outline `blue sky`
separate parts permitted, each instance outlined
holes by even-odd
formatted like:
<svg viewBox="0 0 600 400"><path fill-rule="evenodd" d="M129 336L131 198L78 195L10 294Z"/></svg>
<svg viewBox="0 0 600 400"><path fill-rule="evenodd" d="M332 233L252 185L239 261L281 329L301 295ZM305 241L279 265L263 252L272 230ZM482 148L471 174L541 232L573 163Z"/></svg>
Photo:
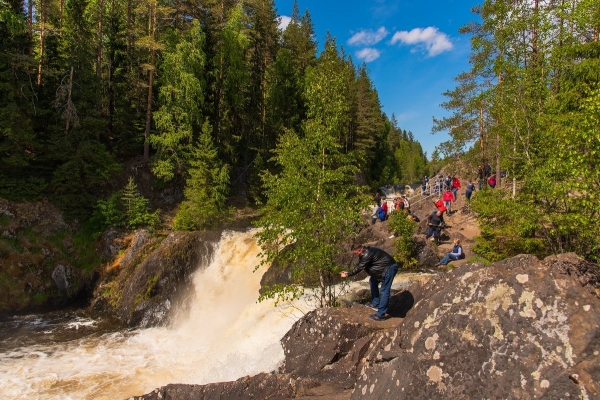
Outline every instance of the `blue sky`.
<svg viewBox="0 0 600 400"><path fill-rule="evenodd" d="M480 2L476 0L411 1L405 0L298 0L301 16L307 8L314 24L318 43L321 49L328 30L337 40L338 45L343 46L357 65L365 61L378 93L384 112L389 116L395 114L399 127L412 132L430 157L437 144L449 139L445 133L431 134L432 116L442 117L448 114L439 106L445 99L442 93L455 87L454 77L469 69L468 58L470 51L469 37L458 33L459 28L471 21L477 20L477 16L471 13L471 8ZM292 12L293 0L274 0L283 26Z"/></svg>

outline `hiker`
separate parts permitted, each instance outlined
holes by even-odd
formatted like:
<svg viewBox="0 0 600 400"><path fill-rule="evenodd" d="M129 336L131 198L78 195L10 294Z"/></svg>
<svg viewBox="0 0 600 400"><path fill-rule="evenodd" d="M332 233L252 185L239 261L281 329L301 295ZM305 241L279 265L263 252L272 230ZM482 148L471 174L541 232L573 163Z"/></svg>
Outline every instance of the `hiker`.
<svg viewBox="0 0 600 400"><path fill-rule="evenodd" d="M447 214L450 215L452 211L451 210L452 204L455 200L455 197L453 192L448 188L447 188L443 195L443 198L444 204L447 209Z"/></svg>
<svg viewBox="0 0 600 400"><path fill-rule="evenodd" d="M470 201L472 194L475 190L475 185L471 182L473 181L469 180L466 186L466 190L465 195L468 203Z"/></svg>
<svg viewBox="0 0 600 400"><path fill-rule="evenodd" d="M394 211L403 211L404 209L404 204L401 199L402 198L397 197L393 199Z"/></svg>
<svg viewBox="0 0 600 400"><path fill-rule="evenodd" d="M371 221L371 225L374 225L378 218L378 215L380 207L377 203L375 203L372 208L372 214Z"/></svg>
<svg viewBox="0 0 600 400"><path fill-rule="evenodd" d="M457 195L458 189L462 188L461 187L461 184L459 179L457 177L453 177L452 180L452 189L451 189L454 195L455 200L457 199Z"/></svg>
<svg viewBox="0 0 600 400"><path fill-rule="evenodd" d="M488 181L488 185L493 189L495 188L497 182L496 179L496 175L493 175L489 177Z"/></svg>
<svg viewBox="0 0 600 400"><path fill-rule="evenodd" d="M391 255L379 248L360 244L352 246L352 253L359 257L357 266L351 272L343 271L339 274L343 279L357 274L363 270L370 276L369 282L372 297L371 302L366 305L371 308L377 309L377 313L369 316L369 318L376 321L381 321L385 319L390 295L391 286L394 278L398 270L398 264ZM379 289L379 283L381 283L381 289Z"/></svg>
<svg viewBox="0 0 600 400"><path fill-rule="evenodd" d="M427 176L428 175L425 175L422 181L421 185L422 193L420 194L424 195L426 191L429 180Z"/></svg>
<svg viewBox="0 0 600 400"><path fill-rule="evenodd" d="M374 197L374 201L378 207L379 206L381 205L381 200L379 192L377 192Z"/></svg>
<svg viewBox="0 0 600 400"><path fill-rule="evenodd" d="M426 239L431 238L432 241L439 240L442 228L445 224L443 217L443 211L438 210L430 214L428 218L428 228L426 232Z"/></svg>
<svg viewBox="0 0 600 400"><path fill-rule="evenodd" d="M414 215L410 209L407 212L407 217L408 219L418 223L420 220L415 214Z"/></svg>
<svg viewBox="0 0 600 400"><path fill-rule="evenodd" d="M382 222L386 220L388 216L388 208L387 201L385 196L382 196L381 200L381 204L378 217Z"/></svg>
<svg viewBox="0 0 600 400"><path fill-rule="evenodd" d="M460 244L460 239L456 238L458 239L454 239L454 246L452 252L448 252L436 266L445 265L446 265L452 260L457 260L465 257L464 256L464 255L462 247Z"/></svg>
<svg viewBox="0 0 600 400"><path fill-rule="evenodd" d="M410 211L410 204L408 198L407 199L406 195L402 195L400 201L404 205L401 208L407 211Z"/></svg>
<svg viewBox="0 0 600 400"><path fill-rule="evenodd" d="M445 190L451 190L452 186L452 178L449 174L444 180L444 184Z"/></svg>
<svg viewBox="0 0 600 400"><path fill-rule="evenodd" d="M446 211L448 211L447 210L442 199L440 197L437 201L433 202L436 207L436 209L442 212L442 213Z"/></svg>

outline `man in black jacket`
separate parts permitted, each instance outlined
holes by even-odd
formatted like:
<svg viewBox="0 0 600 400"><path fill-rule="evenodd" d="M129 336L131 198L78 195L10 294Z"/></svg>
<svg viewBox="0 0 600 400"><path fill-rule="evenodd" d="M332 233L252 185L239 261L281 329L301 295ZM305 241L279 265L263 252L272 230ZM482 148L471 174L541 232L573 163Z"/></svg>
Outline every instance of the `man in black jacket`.
<svg viewBox="0 0 600 400"><path fill-rule="evenodd" d="M398 270L398 265L392 256L381 249L360 244L352 247L353 254L359 257L358 263L354 269L350 272L342 271L340 277L344 278L359 274L363 269L370 277L369 281L371 290L372 300L367 306L373 308L377 308L377 313L370 316L370 320L381 321L385 319L385 315L387 311L391 287L394 278ZM378 288L381 281L381 290Z"/></svg>
<svg viewBox="0 0 600 400"><path fill-rule="evenodd" d="M427 240L430 236L432 241L440 239L441 229L445 226L445 222L443 218L443 212L439 210L432 212L428 217L428 228L426 232L426 238Z"/></svg>

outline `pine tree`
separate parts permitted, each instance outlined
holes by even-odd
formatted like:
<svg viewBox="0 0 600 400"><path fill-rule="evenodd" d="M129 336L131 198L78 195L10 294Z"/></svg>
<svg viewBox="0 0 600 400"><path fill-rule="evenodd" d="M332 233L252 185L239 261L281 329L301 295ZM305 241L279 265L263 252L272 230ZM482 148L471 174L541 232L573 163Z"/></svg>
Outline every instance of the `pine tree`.
<svg viewBox="0 0 600 400"><path fill-rule="evenodd" d="M216 149L211 138L212 127L206 122L203 127L201 135L190 160L190 166L185 189L185 199L181 204L174 221L174 228L185 230L195 230L218 225L228 218L228 213L225 201L229 186L229 167L221 162L218 158Z"/></svg>
<svg viewBox="0 0 600 400"><path fill-rule="evenodd" d="M32 46L27 34L25 17L22 12L23 4L20 0L0 3L0 155L0 197L19 198L24 195L31 195L43 188L35 189L32 194L25 183L29 175L28 170L35 157L38 148L31 118L35 108L35 95L30 84L32 77L29 73L33 66L33 58L26 54L26 49Z"/></svg>

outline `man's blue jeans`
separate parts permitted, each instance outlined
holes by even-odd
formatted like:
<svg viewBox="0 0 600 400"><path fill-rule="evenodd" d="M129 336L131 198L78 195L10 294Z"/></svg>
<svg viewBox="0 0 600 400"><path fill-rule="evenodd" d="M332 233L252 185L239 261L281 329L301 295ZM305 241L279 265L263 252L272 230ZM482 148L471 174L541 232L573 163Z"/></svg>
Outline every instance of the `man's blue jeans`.
<svg viewBox="0 0 600 400"><path fill-rule="evenodd" d="M447 253L445 257L440 261L440 264L446 265L448 264L450 260L458 260L458 257L455 255L451 253Z"/></svg>
<svg viewBox="0 0 600 400"><path fill-rule="evenodd" d="M379 289L379 281L375 278L371 277L369 281L370 285L372 299L371 303L376 307L378 307L377 316L383 318L387 311L389 301L391 286L394 278L398 270L398 264L394 263L387 269L383 282L381 282L381 289Z"/></svg>

